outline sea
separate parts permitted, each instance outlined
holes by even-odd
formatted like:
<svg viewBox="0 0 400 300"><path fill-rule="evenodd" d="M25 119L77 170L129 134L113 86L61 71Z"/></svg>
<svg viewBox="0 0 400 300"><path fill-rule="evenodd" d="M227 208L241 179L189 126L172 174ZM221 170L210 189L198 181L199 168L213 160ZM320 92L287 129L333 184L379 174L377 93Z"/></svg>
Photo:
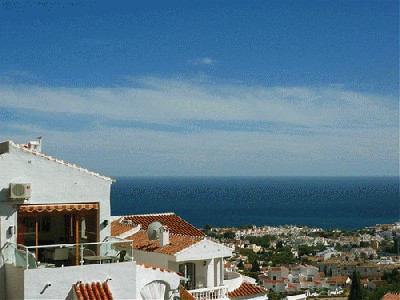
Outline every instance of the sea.
<svg viewBox="0 0 400 300"><path fill-rule="evenodd" d="M206 224L219 227L254 225L259 226L299 225L329 229L358 229L379 224L386 224L400 221L400 204L399 177L150 177L117 177L116 182L112 184L111 195L111 209L112 215L144 214L173 212L196 227L201 228Z"/></svg>

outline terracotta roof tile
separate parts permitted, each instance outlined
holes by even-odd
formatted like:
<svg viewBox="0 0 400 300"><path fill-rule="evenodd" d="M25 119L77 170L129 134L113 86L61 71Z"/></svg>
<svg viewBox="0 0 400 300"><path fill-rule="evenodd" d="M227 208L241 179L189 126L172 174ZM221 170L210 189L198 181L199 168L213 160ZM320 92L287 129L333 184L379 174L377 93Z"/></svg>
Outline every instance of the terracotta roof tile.
<svg viewBox="0 0 400 300"><path fill-rule="evenodd" d="M144 251L150 252L161 253L169 255L173 255L201 241L201 239L197 237L193 237L177 235L170 235L169 240L169 244L161 248L160 247L160 240L149 240L147 236L147 232L143 231L140 231L126 238L134 241L133 246L134 249ZM132 245L126 243L122 244L121 242L120 246L130 248Z"/></svg>
<svg viewBox="0 0 400 300"><path fill-rule="evenodd" d="M171 234L185 235L189 236L202 237L206 235L204 233L175 214L173 213L164 213L162 214L135 215L125 216L122 218L125 220L131 220L133 225L141 225L141 230L147 231L148 226L153 222L158 221L163 225L168 227Z"/></svg>
<svg viewBox="0 0 400 300"><path fill-rule="evenodd" d="M274 267L270 269L272 270L270 271L281 271L286 270L284 271L289 271L289 269L285 267Z"/></svg>
<svg viewBox="0 0 400 300"><path fill-rule="evenodd" d="M332 281L336 281L338 283L346 283L346 281L350 278L347 276L333 276L330 278Z"/></svg>
<svg viewBox="0 0 400 300"><path fill-rule="evenodd" d="M118 219L111 222L111 235L114 236L118 236L132 229L133 227L133 226L122 224L121 223L120 224L121 218Z"/></svg>
<svg viewBox="0 0 400 300"><path fill-rule="evenodd" d="M231 298L241 297L246 296L258 294L265 294L269 292L265 289L261 287L251 284L247 282L243 282L240 286L240 287L236 289L231 292L228 292L228 297Z"/></svg>
<svg viewBox="0 0 400 300"><path fill-rule="evenodd" d="M400 300L400 294L394 293L387 293L380 299L383 300Z"/></svg>
<svg viewBox="0 0 400 300"><path fill-rule="evenodd" d="M86 283L74 284L73 287L74 290L76 295L79 300L99 300L97 299L106 300L112 300L113 298L112 294L110 290L107 281L102 284L99 282L93 282L91 283Z"/></svg>
<svg viewBox="0 0 400 300"><path fill-rule="evenodd" d="M159 270L163 272L174 273L178 274L180 275L181 273L168 269L160 267L153 265L141 263L135 263L139 266L143 266L142 267L151 269L155 270Z"/></svg>

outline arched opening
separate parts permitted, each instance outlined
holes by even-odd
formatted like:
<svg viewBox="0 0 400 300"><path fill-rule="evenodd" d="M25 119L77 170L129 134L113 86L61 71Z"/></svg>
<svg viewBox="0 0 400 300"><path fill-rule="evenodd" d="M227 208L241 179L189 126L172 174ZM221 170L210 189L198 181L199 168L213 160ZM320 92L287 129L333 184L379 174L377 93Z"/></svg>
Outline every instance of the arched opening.
<svg viewBox="0 0 400 300"><path fill-rule="evenodd" d="M163 299L168 299L169 291L170 290L169 286L166 282L157 280L158 281L153 281L150 283L146 285L140 290L140 294L143 300L152 299L160 299L165 300Z"/></svg>

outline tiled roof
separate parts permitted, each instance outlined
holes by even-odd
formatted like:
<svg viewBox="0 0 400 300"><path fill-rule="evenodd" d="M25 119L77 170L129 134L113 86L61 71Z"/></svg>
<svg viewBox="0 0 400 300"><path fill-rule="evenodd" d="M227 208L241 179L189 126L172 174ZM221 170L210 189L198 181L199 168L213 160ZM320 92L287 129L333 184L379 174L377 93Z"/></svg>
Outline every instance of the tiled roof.
<svg viewBox="0 0 400 300"><path fill-rule="evenodd" d="M115 181L116 180L106 176L105 176L95 172L93 172L87 169L74 164L69 163L63 160L57 159L53 157L37 151L32 149L29 149L27 145L21 144L17 144L12 141L9 141L9 144L24 151L29 152L35 155L40 156L47 159L47 160L56 162L78 170L83 171L91 175L93 175L100 178L111 181Z"/></svg>
<svg viewBox="0 0 400 300"><path fill-rule="evenodd" d="M317 284L321 284L321 281L319 280L314 280L314 283Z"/></svg>
<svg viewBox="0 0 400 300"><path fill-rule="evenodd" d="M143 231L140 231L126 238L134 241L133 246L134 249L143 251L159 253L170 255L173 255L201 241L200 237L193 237L177 235L170 235L169 240L169 244L161 248L160 247L160 240L149 240L147 236L147 232ZM131 247L131 244L121 244L121 246L126 247Z"/></svg>
<svg viewBox="0 0 400 300"><path fill-rule="evenodd" d="M400 300L400 294L394 293L387 293L380 299L383 300Z"/></svg>
<svg viewBox="0 0 400 300"><path fill-rule="evenodd" d="M305 265L306 268L310 268L318 270L318 268L312 265Z"/></svg>
<svg viewBox="0 0 400 300"><path fill-rule="evenodd" d="M228 292L228 297L231 298L241 297L258 294L265 294L269 292L264 288L251 284L247 282L243 282L240 286L240 287L236 289L231 292Z"/></svg>
<svg viewBox="0 0 400 300"><path fill-rule="evenodd" d="M114 236L118 236L132 229L133 227L134 226L122 224L120 223L121 219L122 218L115 220L111 222L111 235Z"/></svg>
<svg viewBox="0 0 400 300"><path fill-rule="evenodd" d="M168 227L171 234L183 235L199 237L204 237L205 235L204 233L173 213L164 213L160 214L136 215L124 216L123 219L126 220L131 220L133 225L141 225L141 230L147 231L148 226L153 222L158 221L163 225Z"/></svg>
<svg viewBox="0 0 400 300"><path fill-rule="evenodd" d="M168 269L160 267L153 265L141 263L135 263L139 266L141 266L145 268L156 270L160 270L161 272L165 272L172 273L181 274L181 273Z"/></svg>
<svg viewBox="0 0 400 300"><path fill-rule="evenodd" d="M339 283L346 283L346 281L350 278L347 276L332 276L330 279L333 281L335 281Z"/></svg>
<svg viewBox="0 0 400 300"><path fill-rule="evenodd" d="M112 294L110 290L107 281L102 284L99 282L96 283L94 282L90 283L78 283L73 285L74 290L76 295L79 300L112 300L113 298Z"/></svg>
<svg viewBox="0 0 400 300"><path fill-rule="evenodd" d="M272 270L270 271L281 271L286 270L284 271L289 271L289 269L285 267L274 267L270 269Z"/></svg>
<svg viewBox="0 0 400 300"><path fill-rule="evenodd" d="M192 295L181 285L179 286L180 294L180 299L185 300L196 300L196 298Z"/></svg>

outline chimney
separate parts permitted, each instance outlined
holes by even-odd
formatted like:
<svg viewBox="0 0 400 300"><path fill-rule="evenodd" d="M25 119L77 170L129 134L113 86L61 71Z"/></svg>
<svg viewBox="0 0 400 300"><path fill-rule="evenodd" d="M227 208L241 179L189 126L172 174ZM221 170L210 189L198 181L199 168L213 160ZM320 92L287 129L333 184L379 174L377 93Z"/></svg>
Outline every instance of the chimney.
<svg viewBox="0 0 400 300"><path fill-rule="evenodd" d="M160 245L160 247L163 247L169 244L169 228L166 226L162 226L160 230L161 230Z"/></svg>
<svg viewBox="0 0 400 300"><path fill-rule="evenodd" d="M29 141L28 146L29 149L34 150L38 152L41 152L41 145L42 137L38 137L37 140L38 141Z"/></svg>

